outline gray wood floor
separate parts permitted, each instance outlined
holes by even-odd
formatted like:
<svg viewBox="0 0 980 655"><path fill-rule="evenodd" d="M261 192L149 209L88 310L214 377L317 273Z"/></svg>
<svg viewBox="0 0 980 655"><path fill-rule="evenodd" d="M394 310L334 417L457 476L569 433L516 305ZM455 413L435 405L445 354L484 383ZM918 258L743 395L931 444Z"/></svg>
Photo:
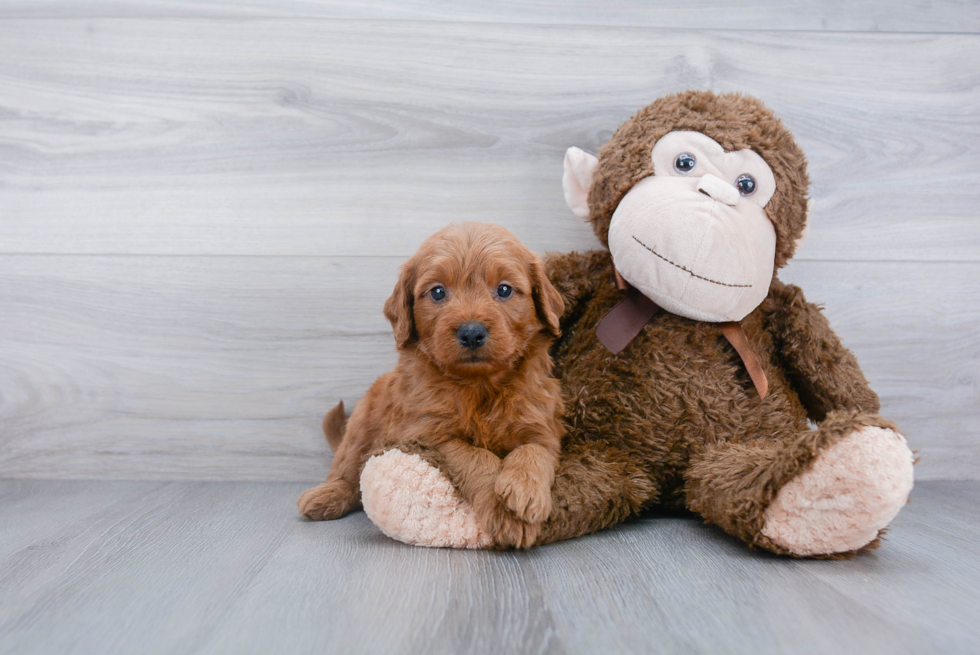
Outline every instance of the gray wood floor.
<svg viewBox="0 0 980 655"><path fill-rule="evenodd" d="M13 654L218 653L676 653L975 654L980 646L980 482L920 482L880 551L849 561L794 561L751 552L713 528L684 516L649 516L607 532L522 553L465 552L411 548L384 538L360 512L335 522L310 523L295 516L293 502L304 486L296 483L0 481L0 652Z"/></svg>

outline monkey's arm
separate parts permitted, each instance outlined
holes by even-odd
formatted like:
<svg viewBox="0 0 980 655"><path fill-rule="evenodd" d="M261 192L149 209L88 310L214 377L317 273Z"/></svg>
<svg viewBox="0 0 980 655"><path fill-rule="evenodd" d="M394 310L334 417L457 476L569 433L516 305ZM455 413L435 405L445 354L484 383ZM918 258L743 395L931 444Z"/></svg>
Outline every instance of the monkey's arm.
<svg viewBox="0 0 980 655"><path fill-rule="evenodd" d="M547 253L544 258L544 262L548 278L562 296L565 304L563 313L560 320L562 330L581 313L581 308L593 295L599 284L612 284L613 276L610 254L606 251L589 251L582 253L573 251L566 253Z"/></svg>
<svg viewBox="0 0 980 655"><path fill-rule="evenodd" d="M876 414L880 407L878 396L871 389L853 354L843 346L818 306L807 302L800 288L774 280L770 293L774 335L780 355L789 375L790 380L807 410L809 418L819 422L832 410L847 409Z"/></svg>

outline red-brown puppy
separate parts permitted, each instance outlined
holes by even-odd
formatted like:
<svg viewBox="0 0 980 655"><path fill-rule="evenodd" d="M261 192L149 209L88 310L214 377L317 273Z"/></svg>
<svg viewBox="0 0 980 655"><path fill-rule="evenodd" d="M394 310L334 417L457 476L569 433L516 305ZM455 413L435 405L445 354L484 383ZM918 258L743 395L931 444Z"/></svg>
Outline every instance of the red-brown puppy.
<svg viewBox="0 0 980 655"><path fill-rule="evenodd" d="M552 508L551 493L564 429L560 420L563 410L559 382L552 377L548 346L559 334L558 321L564 301L546 277L540 260L505 229L495 225L469 223L449 226L430 237L402 267L400 278L383 311L393 327L400 358L396 368L376 381L344 424L342 403L327 415L323 426L336 453L326 482L303 493L298 502L301 513L314 520L339 518L360 505L359 475L368 457L381 445L418 443L434 450L461 495L471 503L496 542L523 548L531 545Z"/></svg>

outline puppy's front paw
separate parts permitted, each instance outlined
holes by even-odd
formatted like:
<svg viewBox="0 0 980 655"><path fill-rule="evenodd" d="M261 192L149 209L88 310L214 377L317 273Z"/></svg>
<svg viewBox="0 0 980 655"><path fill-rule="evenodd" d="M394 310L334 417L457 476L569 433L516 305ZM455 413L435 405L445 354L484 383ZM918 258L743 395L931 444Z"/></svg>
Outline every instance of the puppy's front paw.
<svg viewBox="0 0 980 655"><path fill-rule="evenodd" d="M550 488L545 486L541 481L533 478L525 471L518 468L510 468L505 466L498 477L495 484L495 491L500 501L517 517L529 523L540 523L547 519L552 509L552 501Z"/></svg>
<svg viewBox="0 0 980 655"><path fill-rule="evenodd" d="M326 482L304 492L297 501L299 513L313 520L329 520L342 517L356 507L358 503L356 488L348 482L341 480L335 480Z"/></svg>
<svg viewBox="0 0 980 655"><path fill-rule="evenodd" d="M492 538L495 546L503 548L515 548L522 549L531 547L539 536L541 529L541 523L530 523L522 520L514 515L505 507L501 504L495 504L484 516L486 527Z"/></svg>

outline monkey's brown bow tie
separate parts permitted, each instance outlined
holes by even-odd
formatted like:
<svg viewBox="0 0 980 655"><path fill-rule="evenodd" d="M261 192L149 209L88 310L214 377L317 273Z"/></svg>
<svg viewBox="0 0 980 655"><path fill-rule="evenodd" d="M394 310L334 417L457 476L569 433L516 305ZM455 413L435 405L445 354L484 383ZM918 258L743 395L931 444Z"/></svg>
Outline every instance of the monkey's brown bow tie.
<svg viewBox="0 0 980 655"><path fill-rule="evenodd" d="M595 328L597 337L602 344L615 355L621 352L639 333L644 327L663 310L651 300L629 284L615 271L617 287L627 291L626 297L604 315ZM752 348L739 322L727 322L718 324L722 334L740 356L761 399L766 397L768 390L768 381L759 359Z"/></svg>

